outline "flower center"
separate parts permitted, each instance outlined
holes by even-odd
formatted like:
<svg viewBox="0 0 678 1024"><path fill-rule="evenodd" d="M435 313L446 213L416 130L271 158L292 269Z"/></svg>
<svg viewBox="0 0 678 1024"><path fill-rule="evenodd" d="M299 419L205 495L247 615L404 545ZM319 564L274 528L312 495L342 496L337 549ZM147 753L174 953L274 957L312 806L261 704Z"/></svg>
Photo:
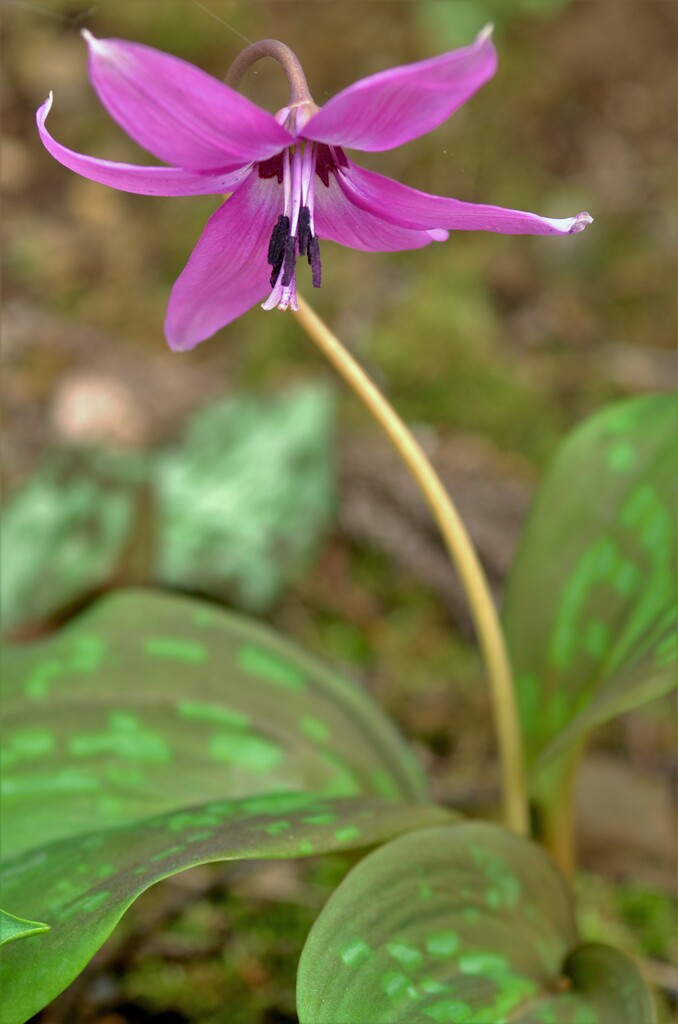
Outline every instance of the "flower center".
<svg viewBox="0 0 678 1024"><path fill-rule="evenodd" d="M318 148L315 143L301 141L283 153L281 158L282 170L276 168L278 176L282 175L283 195L283 211L273 228L270 238L267 259L271 268L270 283L273 290L261 307L267 310L275 308L297 310L296 285L296 265L297 255L306 256L311 268L313 287L320 287L322 275L318 236L314 232L314 183Z"/></svg>

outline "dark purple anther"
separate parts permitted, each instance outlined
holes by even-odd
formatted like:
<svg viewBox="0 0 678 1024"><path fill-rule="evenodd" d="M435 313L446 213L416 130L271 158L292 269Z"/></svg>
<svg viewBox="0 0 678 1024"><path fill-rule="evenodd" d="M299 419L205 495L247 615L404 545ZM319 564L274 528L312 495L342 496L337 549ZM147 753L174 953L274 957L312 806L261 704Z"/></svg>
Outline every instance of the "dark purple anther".
<svg viewBox="0 0 678 1024"><path fill-rule="evenodd" d="M277 279L284 260L286 243L289 236L290 224L289 218L285 215L280 215L271 235L268 248L267 261L272 267L270 279L271 286L275 285Z"/></svg>
<svg viewBox="0 0 678 1024"><path fill-rule="evenodd" d="M312 273L312 284L315 289L321 287L322 271L318 235L311 237L308 242L308 261L311 267Z"/></svg>
<svg viewBox="0 0 678 1024"><path fill-rule="evenodd" d="M291 284L294 278L296 263L297 238L294 236L289 236L285 241L282 285L287 286Z"/></svg>
<svg viewBox="0 0 678 1024"><path fill-rule="evenodd" d="M299 254L303 256L307 254L308 244L311 238L310 222L311 220L310 211L307 206L302 206L299 213L298 230L299 250Z"/></svg>

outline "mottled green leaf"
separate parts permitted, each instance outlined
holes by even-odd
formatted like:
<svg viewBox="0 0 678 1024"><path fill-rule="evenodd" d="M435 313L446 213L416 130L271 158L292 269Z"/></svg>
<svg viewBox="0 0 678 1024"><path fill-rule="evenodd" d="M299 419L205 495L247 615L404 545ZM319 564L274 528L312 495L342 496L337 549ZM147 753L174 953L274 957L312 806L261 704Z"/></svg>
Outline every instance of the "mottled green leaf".
<svg viewBox="0 0 678 1024"><path fill-rule="evenodd" d="M522 724L530 765L540 758L541 765L579 739L595 725L670 690L677 682L675 550L676 541L677 409L673 396L648 396L612 405L578 428L564 444L540 490L511 574L504 605L504 622L516 677Z"/></svg>
<svg viewBox="0 0 678 1024"><path fill-rule="evenodd" d="M298 1010L301 1024L537 1024L652 1024L655 1020L652 999L634 963L618 951L599 945L580 945L567 886L544 851L494 825L471 823L431 828L400 837L370 854L353 869L330 899L312 929L301 958L298 975Z"/></svg>
<svg viewBox="0 0 678 1024"><path fill-rule="evenodd" d="M264 612L280 595L283 590L306 567L334 513L333 401L326 388L312 385L280 397L232 397L201 412L191 422L182 444L157 458L155 475L159 516L155 579L161 583L216 596L250 612Z"/></svg>
<svg viewBox="0 0 678 1024"><path fill-rule="evenodd" d="M23 938L43 933L49 930L49 926L40 922L26 920L8 913L0 908L0 946L17 940Z"/></svg>
<svg viewBox="0 0 678 1024"><path fill-rule="evenodd" d="M3 996L0 1024L22 1024L68 985L104 942L128 906L153 883L190 867L210 861L264 858L289 858L374 844L401 832L438 822L449 816L441 809L421 805L409 807L375 798L326 799L303 793L276 793L239 800L211 802L144 819L125 826L79 835L29 851L3 865L3 896L8 906L20 906L24 912L40 914L49 922L49 933L14 944L5 952L0 967L0 986Z"/></svg>
<svg viewBox="0 0 678 1024"><path fill-rule="evenodd" d="M57 635L34 644L9 648L4 657L2 783L4 856L60 838L120 824L206 800L298 789L335 796L372 795L415 802L428 800L425 779L411 751L367 693L259 625L192 599L134 590L122 591L101 600Z"/></svg>
<svg viewBox="0 0 678 1024"><path fill-rule="evenodd" d="M8 633L42 623L123 576L131 584L144 578L147 568L143 563L149 556L145 530L150 514L150 499L146 479L146 464L143 458L122 453L107 453L98 449L75 449L57 452L8 503L2 518L2 572L0 576L0 602L3 630Z"/></svg>
<svg viewBox="0 0 678 1024"><path fill-rule="evenodd" d="M58 450L10 501L2 519L3 572L0 581L2 624L6 636L29 630L75 608L95 593L111 586L152 582L217 597L249 612L265 612L307 567L335 511L335 463L332 440L333 402L327 388L313 384L275 398L234 396L204 409L190 421L181 441L167 450L142 456L96 448Z"/></svg>

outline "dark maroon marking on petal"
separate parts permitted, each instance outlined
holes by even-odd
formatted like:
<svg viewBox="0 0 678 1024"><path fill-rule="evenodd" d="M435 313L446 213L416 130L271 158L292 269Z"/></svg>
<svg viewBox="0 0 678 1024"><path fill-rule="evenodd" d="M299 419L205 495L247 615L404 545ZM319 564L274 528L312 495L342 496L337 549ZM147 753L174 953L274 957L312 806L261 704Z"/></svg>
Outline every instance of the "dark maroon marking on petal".
<svg viewBox="0 0 678 1024"><path fill-rule="evenodd" d="M325 187L329 187L329 176L330 172L334 172L336 168L329 146L322 144L317 146L316 167L316 172Z"/></svg>
<svg viewBox="0 0 678 1024"><path fill-rule="evenodd" d="M271 265L272 269L270 277L271 286L274 286L283 263L285 251L286 242L289 235L290 223L289 218L285 215L280 215L272 231L269 242L267 258L267 262Z"/></svg>
<svg viewBox="0 0 678 1024"><path fill-rule="evenodd" d="M286 240L284 254L282 285L286 286L290 285L294 277L296 266L296 258L297 240L296 236L289 236Z"/></svg>
<svg viewBox="0 0 678 1024"><path fill-rule="evenodd" d="M257 164L258 173L261 178L269 178L276 177L281 185L283 181L283 154L281 153Z"/></svg>
<svg viewBox="0 0 678 1024"><path fill-rule="evenodd" d="M342 148L338 146L332 147L332 152L334 159L335 163L341 167L349 167L349 161L344 152Z"/></svg>
<svg viewBox="0 0 678 1024"><path fill-rule="evenodd" d="M310 238L308 244L308 261L312 270L312 284L315 289L321 287L322 274L322 270L319 245L319 237L316 235Z"/></svg>
<svg viewBox="0 0 678 1024"><path fill-rule="evenodd" d="M299 213L298 230L299 250L299 254L303 256L307 254L308 244L311 238L310 221L310 209L306 206L302 206Z"/></svg>

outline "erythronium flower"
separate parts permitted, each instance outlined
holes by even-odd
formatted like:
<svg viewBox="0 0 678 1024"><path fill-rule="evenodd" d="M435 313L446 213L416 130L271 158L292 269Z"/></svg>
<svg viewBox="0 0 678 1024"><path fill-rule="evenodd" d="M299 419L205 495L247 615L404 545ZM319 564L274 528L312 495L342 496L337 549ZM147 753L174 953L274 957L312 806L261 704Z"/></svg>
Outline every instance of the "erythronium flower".
<svg viewBox="0 0 678 1024"><path fill-rule="evenodd" d="M554 219L427 194L363 169L347 158L344 147L368 151L388 150L434 130L494 74L498 60L487 29L469 47L373 75L345 89L320 109L313 102L297 59L285 45L267 39L246 49L231 69L239 76L252 61L268 54L284 66L291 86L290 104L274 116L210 75L182 60L143 45L115 39L99 40L83 31L89 47L89 78L108 112L134 140L170 167L140 166L111 162L76 153L57 142L44 127L53 95L37 111L38 130L45 147L61 163L85 177L128 192L164 196L233 193L210 218L191 257L171 292L165 327L170 348L188 350L262 300L264 309L296 309L296 255L308 257L314 287L321 284L319 239L327 239L357 249L372 251L412 250L447 238L450 230L481 230L512 234L570 234L583 230L592 219L586 212L569 219Z"/></svg>

